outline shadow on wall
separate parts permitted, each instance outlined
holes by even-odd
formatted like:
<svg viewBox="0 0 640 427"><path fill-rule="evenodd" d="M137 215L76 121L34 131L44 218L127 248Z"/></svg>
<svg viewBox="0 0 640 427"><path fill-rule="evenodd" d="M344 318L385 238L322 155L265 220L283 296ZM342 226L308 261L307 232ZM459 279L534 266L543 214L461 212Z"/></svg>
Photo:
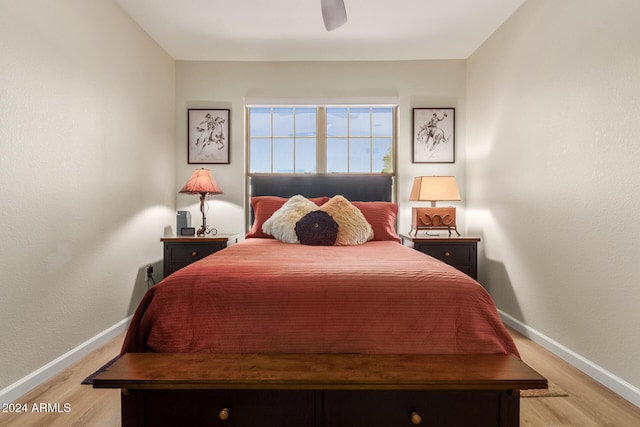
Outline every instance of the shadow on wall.
<svg viewBox="0 0 640 427"><path fill-rule="evenodd" d="M141 266L138 270L135 281L128 311L128 315L132 315L135 311L147 290L155 283L159 283L163 278L163 260L158 260L150 264L153 269L152 275L153 280L147 278L147 265Z"/></svg>
<svg viewBox="0 0 640 427"><path fill-rule="evenodd" d="M483 267L480 281L484 287L488 290L498 308L504 312L517 319L524 322L522 310L515 294L512 283L504 263L489 259L483 257L482 262Z"/></svg>

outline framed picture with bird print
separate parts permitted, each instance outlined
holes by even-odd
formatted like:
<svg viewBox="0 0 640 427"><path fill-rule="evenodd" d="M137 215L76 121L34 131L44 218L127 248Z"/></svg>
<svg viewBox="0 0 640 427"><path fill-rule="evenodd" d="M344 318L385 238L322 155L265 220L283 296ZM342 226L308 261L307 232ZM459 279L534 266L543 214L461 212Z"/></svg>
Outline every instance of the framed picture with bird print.
<svg viewBox="0 0 640 427"><path fill-rule="evenodd" d="M230 164L230 109L188 109L188 164Z"/></svg>
<svg viewBox="0 0 640 427"><path fill-rule="evenodd" d="M413 163L455 163L455 108L413 108Z"/></svg>

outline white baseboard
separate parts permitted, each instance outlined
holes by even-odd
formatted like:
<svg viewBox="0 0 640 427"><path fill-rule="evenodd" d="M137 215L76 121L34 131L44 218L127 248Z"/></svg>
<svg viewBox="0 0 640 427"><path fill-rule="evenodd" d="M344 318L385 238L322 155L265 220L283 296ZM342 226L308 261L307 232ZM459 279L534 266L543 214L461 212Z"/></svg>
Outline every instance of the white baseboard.
<svg viewBox="0 0 640 427"><path fill-rule="evenodd" d="M499 310L499 313L504 323L511 327L532 341L540 345L573 366L630 402L639 407L640 407L640 389L620 378L596 364L527 325L516 319L504 312Z"/></svg>
<svg viewBox="0 0 640 427"><path fill-rule="evenodd" d="M131 319L131 315L106 330L93 337L66 353L42 367L5 388L0 391L0 404L10 403L15 401L28 392L68 367L90 353L108 342L127 329Z"/></svg>

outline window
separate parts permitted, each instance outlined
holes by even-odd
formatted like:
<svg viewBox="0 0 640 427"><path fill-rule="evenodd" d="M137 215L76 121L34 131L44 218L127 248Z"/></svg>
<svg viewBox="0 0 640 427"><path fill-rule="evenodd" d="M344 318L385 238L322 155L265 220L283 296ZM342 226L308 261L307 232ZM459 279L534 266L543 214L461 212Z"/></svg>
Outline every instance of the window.
<svg viewBox="0 0 640 427"><path fill-rule="evenodd" d="M384 105L366 106L251 106L247 108L248 134L249 173L289 174L304 173L378 174L394 172L396 113L397 107Z"/></svg>

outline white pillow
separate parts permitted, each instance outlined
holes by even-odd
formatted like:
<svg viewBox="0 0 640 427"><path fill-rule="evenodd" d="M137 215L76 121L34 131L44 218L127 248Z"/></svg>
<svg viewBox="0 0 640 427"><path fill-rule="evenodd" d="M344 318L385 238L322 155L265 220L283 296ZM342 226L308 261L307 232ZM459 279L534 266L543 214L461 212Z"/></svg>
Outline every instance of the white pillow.
<svg viewBox="0 0 640 427"><path fill-rule="evenodd" d="M288 243L299 243L295 230L295 225L299 220L310 212L318 209L318 206L313 202L300 195L297 195L292 197L286 202L278 210L274 212L270 218L265 221L262 227L263 232L271 235L281 241Z"/></svg>

